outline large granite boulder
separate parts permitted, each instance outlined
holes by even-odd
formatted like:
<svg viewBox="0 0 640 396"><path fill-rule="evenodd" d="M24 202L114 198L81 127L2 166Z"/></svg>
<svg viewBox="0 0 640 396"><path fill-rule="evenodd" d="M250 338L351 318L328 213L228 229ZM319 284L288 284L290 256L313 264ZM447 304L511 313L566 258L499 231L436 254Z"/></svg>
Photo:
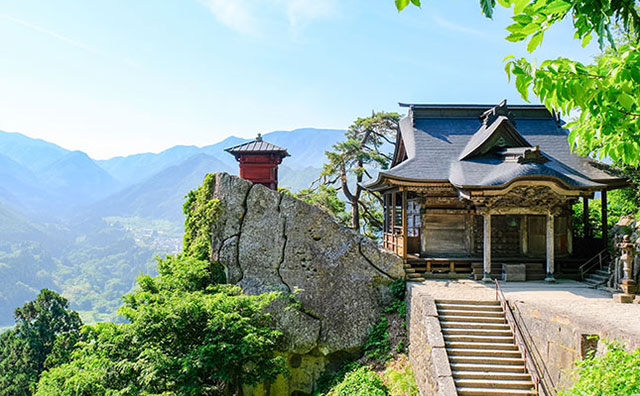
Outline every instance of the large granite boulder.
<svg viewBox="0 0 640 396"><path fill-rule="evenodd" d="M219 261L225 266L228 281L239 285L246 293L255 294L276 290L289 294L300 301L300 309L284 309L282 304L272 306L272 312L285 336L287 352L300 355L326 356L344 356L358 352L366 340L369 328L379 319L384 308L392 299L388 286L394 279L404 277L403 262L398 256L381 250L367 238L338 224L324 211L294 198L224 173L218 173L215 178L212 197L220 201L221 211L212 230L212 259Z"/></svg>

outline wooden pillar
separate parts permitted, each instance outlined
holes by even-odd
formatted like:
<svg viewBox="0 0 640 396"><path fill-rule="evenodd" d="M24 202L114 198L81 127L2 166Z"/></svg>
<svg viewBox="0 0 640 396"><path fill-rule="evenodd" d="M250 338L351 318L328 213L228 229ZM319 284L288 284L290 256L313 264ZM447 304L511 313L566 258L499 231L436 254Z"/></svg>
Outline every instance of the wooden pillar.
<svg viewBox="0 0 640 396"><path fill-rule="evenodd" d="M601 212L602 226L602 230L603 248L607 248L608 244L608 237L607 214L607 191L602 189L601 194Z"/></svg>
<svg viewBox="0 0 640 396"><path fill-rule="evenodd" d="M587 197L583 197L583 223L584 227L583 232L583 236L586 240L587 239L591 237L591 229L589 219L589 200Z"/></svg>
<svg viewBox="0 0 640 396"><path fill-rule="evenodd" d="M554 248L555 248L554 227L554 216L550 211L547 215L546 238L546 261L547 273L545 281L551 282L555 281L554 275L555 271L555 266L554 257L555 253Z"/></svg>
<svg viewBox="0 0 640 396"><path fill-rule="evenodd" d="M491 216L488 212L483 215L484 220L483 241L484 241L483 250L483 281L488 282L492 282L491 275Z"/></svg>
<svg viewBox="0 0 640 396"><path fill-rule="evenodd" d="M408 210L407 193L406 191L402 191L402 242L403 240L402 249L402 258L407 258L408 232L408 219L407 214Z"/></svg>
<svg viewBox="0 0 640 396"><path fill-rule="evenodd" d="M528 255L528 219L527 215L521 215L520 231L521 233L521 245L522 249L521 250L524 255Z"/></svg>
<svg viewBox="0 0 640 396"><path fill-rule="evenodd" d="M567 250L569 255L573 255L573 218L572 213L570 210L567 220Z"/></svg>

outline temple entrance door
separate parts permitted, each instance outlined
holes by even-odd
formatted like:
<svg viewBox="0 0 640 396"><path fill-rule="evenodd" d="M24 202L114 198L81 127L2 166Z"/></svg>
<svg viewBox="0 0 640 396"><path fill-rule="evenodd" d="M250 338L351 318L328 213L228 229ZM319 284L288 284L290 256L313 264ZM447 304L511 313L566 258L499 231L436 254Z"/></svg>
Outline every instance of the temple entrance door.
<svg viewBox="0 0 640 396"><path fill-rule="evenodd" d="M546 216L530 215L528 218L528 255L539 257L542 256L543 258L546 254Z"/></svg>

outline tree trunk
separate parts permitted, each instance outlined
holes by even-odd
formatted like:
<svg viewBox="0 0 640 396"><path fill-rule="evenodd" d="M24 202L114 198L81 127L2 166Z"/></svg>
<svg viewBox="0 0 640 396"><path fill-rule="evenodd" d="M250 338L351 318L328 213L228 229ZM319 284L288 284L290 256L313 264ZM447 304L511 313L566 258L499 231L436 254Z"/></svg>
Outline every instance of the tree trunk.
<svg viewBox="0 0 640 396"><path fill-rule="evenodd" d="M360 210L357 199L350 201L352 208L352 226L355 231L360 232Z"/></svg>

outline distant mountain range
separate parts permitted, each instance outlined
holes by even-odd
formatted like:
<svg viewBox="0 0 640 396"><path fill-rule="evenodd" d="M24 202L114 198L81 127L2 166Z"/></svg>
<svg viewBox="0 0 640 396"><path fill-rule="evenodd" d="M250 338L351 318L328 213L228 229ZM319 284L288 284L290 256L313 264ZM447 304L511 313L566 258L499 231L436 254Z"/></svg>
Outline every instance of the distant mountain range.
<svg viewBox="0 0 640 396"><path fill-rule="evenodd" d="M95 161L82 151L69 151L55 144L16 133L0 132L0 201L36 218L57 219L88 211L99 216L136 216L179 221L181 201L188 191L198 186L206 173L222 171L236 174L238 166L234 158L223 150L249 140L231 136L218 143L203 147L189 146L176 146L159 153L146 153ZM264 139L286 148L291 155L283 163L281 173L281 184L295 190L306 187L318 174L325 159L324 153L344 137L344 131L306 128L292 131L279 131L265 134Z"/></svg>
<svg viewBox="0 0 640 396"><path fill-rule="evenodd" d="M21 134L0 131L0 328L12 323L11 315L14 309L35 296L41 287L51 288L63 293L88 322L113 319L122 295L133 287L137 274L154 272L155 265L154 256L177 252L181 244L183 220L182 207L187 192L199 186L207 173L222 171L237 174L238 164L224 149L249 140L231 136L218 143L203 147L189 146L176 146L159 153L145 153L94 161L84 152L67 150L55 144ZM278 131L265 134L264 139L287 149L292 156L285 159L279 170L280 185L295 191L306 187L319 175L327 150L344 138L344 131L308 128L291 131Z"/></svg>

